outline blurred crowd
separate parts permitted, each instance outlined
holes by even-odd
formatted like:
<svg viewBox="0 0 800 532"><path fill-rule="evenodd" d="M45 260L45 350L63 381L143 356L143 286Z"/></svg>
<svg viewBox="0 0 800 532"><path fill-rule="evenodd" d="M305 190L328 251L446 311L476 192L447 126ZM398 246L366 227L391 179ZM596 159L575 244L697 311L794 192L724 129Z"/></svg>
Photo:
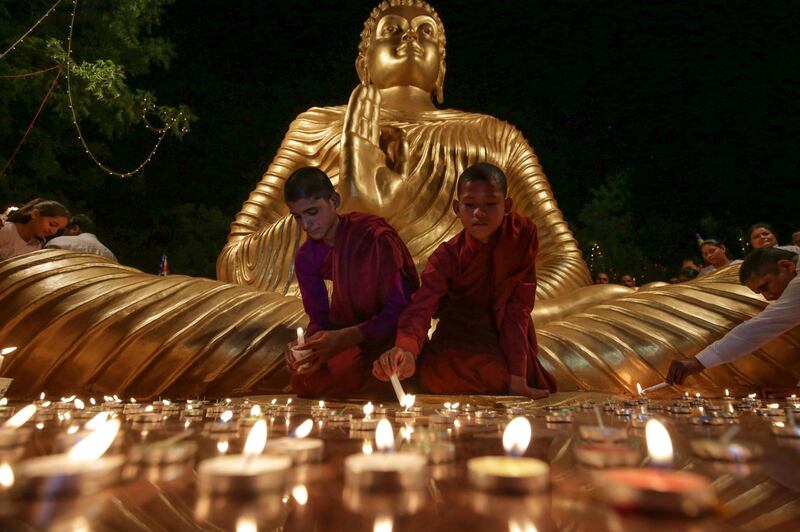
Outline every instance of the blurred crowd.
<svg viewBox="0 0 800 532"><path fill-rule="evenodd" d="M728 250L722 240L713 238L698 239L699 249L699 255L684 258L676 274L668 280L673 284L689 281L706 275L734 264L738 264L743 261L739 259L732 259ZM769 223L756 223L750 227L748 232L751 249L758 249L774 247L800 254L800 230L793 232L790 243L784 245L780 245L775 231ZM594 284L608 284L613 282L634 289L637 285L636 276L630 273L623 273L615 278L606 271L599 271L594 274Z"/></svg>
<svg viewBox="0 0 800 532"><path fill-rule="evenodd" d="M116 262L116 257L95 235L95 226L91 218L84 214L70 215L68 209L57 201L37 198L24 204L10 205L0 216L0 261L45 248L61 249L85 253L92 253Z"/></svg>

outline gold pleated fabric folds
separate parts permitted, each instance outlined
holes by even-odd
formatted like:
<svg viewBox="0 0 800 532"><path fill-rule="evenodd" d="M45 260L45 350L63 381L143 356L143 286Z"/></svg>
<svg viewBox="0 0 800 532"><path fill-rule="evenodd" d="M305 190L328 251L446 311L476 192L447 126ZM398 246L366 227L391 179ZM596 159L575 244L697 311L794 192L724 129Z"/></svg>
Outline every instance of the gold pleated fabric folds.
<svg viewBox="0 0 800 532"><path fill-rule="evenodd" d="M15 379L8 394L15 398L30 398L46 390L49 396L75 393L145 397L214 397L249 393L262 388L269 391L282 390L289 380L281 352L294 335L294 330L305 318L300 300L211 280L175 275L160 277L115 264L94 255L47 249L0 263L0 341L3 346L19 346L13 356L6 357L1 375Z"/></svg>
<svg viewBox="0 0 800 532"><path fill-rule="evenodd" d="M285 391L288 378L281 353L305 319L300 299L210 280L175 275L158 277L106 261L98 256L47 249L0 263L0 344L19 346L18 352L6 358L1 375L15 379L8 395L14 398L31 398L46 390L51 397L75 393L90 395L115 394L145 398L162 396L174 398L215 397ZM757 314L767 303L735 282L735 267L700 281L633 292L537 328L542 362L558 378L560 390L634 391L636 382L648 385L662 380L671 359L691 356L741 321ZM759 385L791 385L800 378L800 329L794 330L734 364L708 371L692 383L692 390L706 392L727 387L733 391L751 391Z"/></svg>

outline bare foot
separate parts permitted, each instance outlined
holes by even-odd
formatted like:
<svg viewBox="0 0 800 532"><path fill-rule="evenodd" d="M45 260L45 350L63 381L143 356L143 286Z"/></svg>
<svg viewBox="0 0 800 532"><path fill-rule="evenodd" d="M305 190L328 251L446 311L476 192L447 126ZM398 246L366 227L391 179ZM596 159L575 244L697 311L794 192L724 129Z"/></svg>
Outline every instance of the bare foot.
<svg viewBox="0 0 800 532"><path fill-rule="evenodd" d="M540 399L548 397L550 395L549 390L533 388L528 386L521 377L511 376L509 388L509 392L513 395L518 395L527 397L533 399Z"/></svg>

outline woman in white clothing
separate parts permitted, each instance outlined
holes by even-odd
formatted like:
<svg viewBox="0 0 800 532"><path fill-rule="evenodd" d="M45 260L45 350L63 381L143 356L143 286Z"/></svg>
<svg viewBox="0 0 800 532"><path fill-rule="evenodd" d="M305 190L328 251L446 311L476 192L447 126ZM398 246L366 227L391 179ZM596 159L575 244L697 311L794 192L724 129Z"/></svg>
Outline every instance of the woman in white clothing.
<svg viewBox="0 0 800 532"><path fill-rule="evenodd" d="M733 264L737 264L742 262L741 260L731 261L727 254L726 246L716 239L705 239L699 248L706 265L699 273L699 276L703 276Z"/></svg>
<svg viewBox="0 0 800 532"><path fill-rule="evenodd" d="M55 201L38 198L29 202L10 214L7 220L0 228L0 261L41 249L47 237L51 236L64 228L69 221L69 213L63 205Z"/></svg>

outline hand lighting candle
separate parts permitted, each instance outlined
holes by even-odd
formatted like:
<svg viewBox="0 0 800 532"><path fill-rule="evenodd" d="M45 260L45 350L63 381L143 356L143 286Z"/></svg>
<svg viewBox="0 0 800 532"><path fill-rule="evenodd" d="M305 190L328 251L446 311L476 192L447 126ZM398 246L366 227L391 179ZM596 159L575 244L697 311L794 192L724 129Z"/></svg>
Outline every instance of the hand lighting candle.
<svg viewBox="0 0 800 532"><path fill-rule="evenodd" d="M404 405L405 393L401 385L399 378L395 372L390 375L390 381L399 402L402 407Z"/></svg>
<svg viewBox="0 0 800 532"><path fill-rule="evenodd" d="M671 466L673 459L673 450L670 436L663 424L654 419L649 421L645 429L650 464L658 468L621 468L605 470L597 474L597 483L601 497L617 508L636 510L655 510L669 512L680 512L692 516L705 512L715 506L717 499L709 481L704 477L693 473L670 471L663 468Z"/></svg>
<svg viewBox="0 0 800 532"><path fill-rule="evenodd" d="M418 453L408 452L394 452L394 435L391 422L383 418L377 425L375 432L376 445L379 452L370 454L356 454L348 456L345 460L345 487L351 489L376 491L387 490L418 490L424 488L427 482L426 465L428 460Z"/></svg>
<svg viewBox="0 0 800 532"><path fill-rule="evenodd" d="M503 446L508 456L487 456L470 459L467 464L468 476L471 484L476 488L487 491L497 491L518 494L529 493L545 489L549 483L549 474L550 468L548 464L538 459L522 457L530 442L532 433L530 423L525 417L519 417L512 420L508 425L503 434Z"/></svg>
<svg viewBox="0 0 800 532"><path fill-rule="evenodd" d="M262 456L267 440L267 422L262 419L253 426L248 435L242 454L224 455L208 459L200 463L198 470L198 479L200 491L202 495L219 494L249 496L258 495L265 492L282 491L285 487L287 473L291 465L291 459L284 456Z"/></svg>

